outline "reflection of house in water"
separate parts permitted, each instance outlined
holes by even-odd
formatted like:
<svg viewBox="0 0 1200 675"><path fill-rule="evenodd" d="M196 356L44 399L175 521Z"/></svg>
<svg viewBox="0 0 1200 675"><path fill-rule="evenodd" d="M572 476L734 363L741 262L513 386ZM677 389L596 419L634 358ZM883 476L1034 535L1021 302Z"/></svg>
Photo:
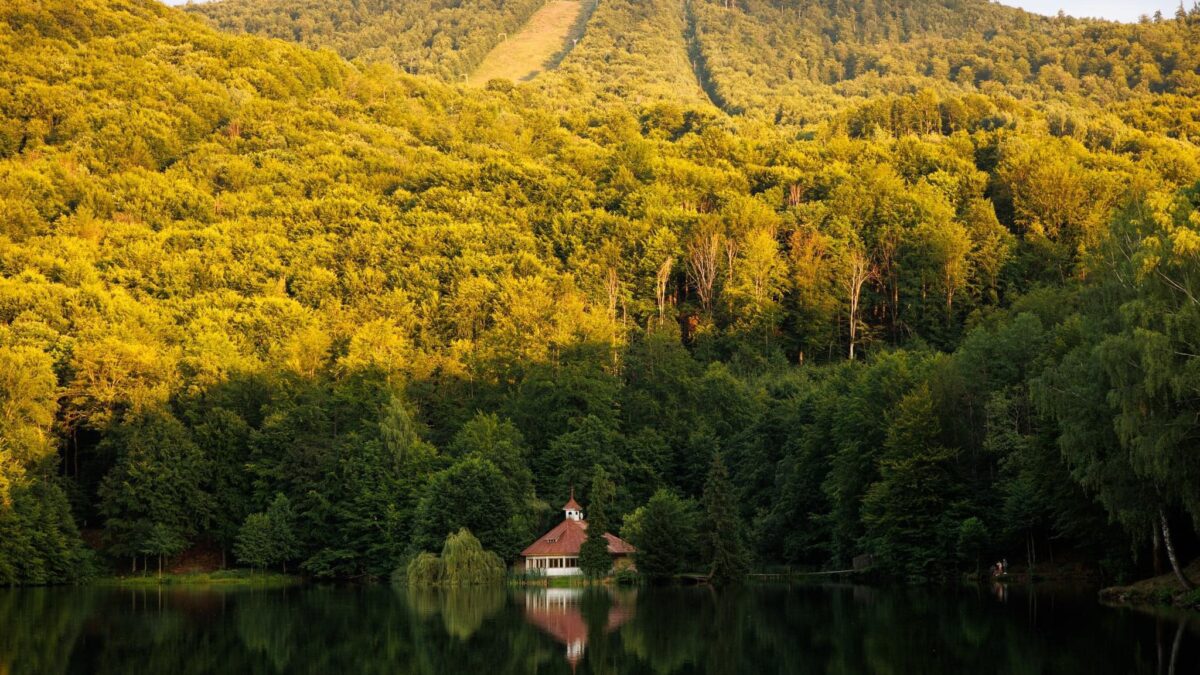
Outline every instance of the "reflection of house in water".
<svg viewBox="0 0 1200 675"><path fill-rule="evenodd" d="M585 591L579 588L551 588L527 592L524 597L525 619L566 646L566 658L573 670L582 658L588 641L589 629L582 610L581 601ZM603 630L604 635L611 633L631 619L634 612L634 603L631 594L619 594L610 595L611 602Z"/></svg>

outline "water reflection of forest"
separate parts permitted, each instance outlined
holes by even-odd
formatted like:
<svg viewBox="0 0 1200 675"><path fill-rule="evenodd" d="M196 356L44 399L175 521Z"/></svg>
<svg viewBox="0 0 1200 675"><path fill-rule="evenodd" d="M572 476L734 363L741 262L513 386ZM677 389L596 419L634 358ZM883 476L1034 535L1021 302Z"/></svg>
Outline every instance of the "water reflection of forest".
<svg viewBox="0 0 1200 675"><path fill-rule="evenodd" d="M1200 664L1200 618L1168 613L1156 616L1098 606L1094 593L1032 592L1016 586L1000 601L986 588L970 592L854 587L750 588L721 593L710 589L566 590L459 589L420 592L382 587L313 587L266 591L127 590L86 588L0 590L0 673L7 675L74 673L410 673L414 675L485 672L501 675L592 673L720 674L737 672L918 673L1120 673L1167 675L1196 672Z"/></svg>

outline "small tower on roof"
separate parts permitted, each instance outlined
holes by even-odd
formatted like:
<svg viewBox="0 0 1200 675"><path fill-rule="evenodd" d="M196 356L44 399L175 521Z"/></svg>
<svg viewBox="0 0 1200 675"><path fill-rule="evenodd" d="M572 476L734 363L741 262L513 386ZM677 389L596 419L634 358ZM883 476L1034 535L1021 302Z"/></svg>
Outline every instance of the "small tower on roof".
<svg viewBox="0 0 1200 675"><path fill-rule="evenodd" d="M562 507L565 513L565 518L568 520L581 521L583 518L583 514L581 506L574 500L574 489L572 486L569 501Z"/></svg>

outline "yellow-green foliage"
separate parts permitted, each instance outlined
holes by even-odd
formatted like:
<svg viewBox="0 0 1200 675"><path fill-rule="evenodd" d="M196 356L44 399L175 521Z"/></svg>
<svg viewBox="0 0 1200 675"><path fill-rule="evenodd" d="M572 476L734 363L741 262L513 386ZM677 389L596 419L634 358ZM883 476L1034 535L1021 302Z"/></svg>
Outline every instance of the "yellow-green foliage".
<svg viewBox="0 0 1200 675"><path fill-rule="evenodd" d="M444 565L440 557L430 552L421 552L409 562L406 572L407 585L421 587L430 587L442 585L444 576Z"/></svg>
<svg viewBox="0 0 1200 675"><path fill-rule="evenodd" d="M484 550L477 538L464 528L446 538L440 557L427 552L422 552L410 562L407 571L408 583L413 586L460 586L494 584L503 581L505 574L504 562L493 552Z"/></svg>
<svg viewBox="0 0 1200 675"><path fill-rule="evenodd" d="M487 584L497 583L503 580L505 573L503 561L493 552L484 550L478 540L467 529L462 529L448 536L444 545L441 556L443 567L442 583L452 586Z"/></svg>
<svg viewBox="0 0 1200 675"><path fill-rule="evenodd" d="M814 537L774 556L805 550L856 554L862 490L879 477L873 459L843 461L884 438L806 445L807 422L771 423L761 411L799 395L756 379L768 372L802 382L857 381L843 360L884 361L896 346L960 349L970 329L996 321L1033 289L1072 289L1096 277L1115 216L1193 185L1200 177L1196 14L1135 25L1041 18L982 1L826 0L778 6L759 0L604 0L561 67L529 84L469 88L401 71L406 68L455 80L540 3L228 2L202 9L237 28L336 48L318 51L278 40L221 33L200 17L152 0L12 0L0 3L0 363L13 371L0 378L0 494L23 495L0 544L0 579L66 578L20 569L41 544L28 525L43 511L68 514L61 492L31 501L27 483L101 485L128 448L115 441L140 419L162 419L194 459L198 510L179 537L223 536L205 523L239 524L277 489L294 501L307 535L295 562L314 575L382 575L412 540L415 513L432 476L460 459L438 453L476 409L511 417L529 444L511 459L532 469L537 489L511 489L506 513L472 514L471 525L493 548L516 551L526 540L476 523L530 523L540 500L560 499L582 477L569 460L587 453L622 474L619 511L627 511L664 485L695 496L712 447L727 448L758 473L733 477L754 500L740 514L780 509L765 525ZM993 429L986 398L957 399L964 386L931 389L940 407L967 410L948 440L975 464L955 469L982 482L998 474L1002 452L980 447ZM111 500L162 514L178 506L178 475L170 461L155 466L161 505L113 477ZM886 421L897 387L865 386L833 410ZM494 576L494 560L469 557L465 567L420 573L438 582ZM793 466L787 496L768 475ZM417 411L410 413L386 402L407 396ZM794 519L816 513L811 529Z"/></svg>
<svg viewBox="0 0 1200 675"><path fill-rule="evenodd" d="M458 81L473 70L504 34L511 34L542 5L542 0L474 0L470 2L446 2L439 0L369 1L351 0L225 0L193 5L190 10L204 15L222 29L293 40L312 47L329 46L348 59L361 58L392 65L410 72L437 76L445 80Z"/></svg>
<svg viewBox="0 0 1200 675"><path fill-rule="evenodd" d="M699 53L714 91L732 109L803 124L817 122L834 110L878 96L909 95L926 89L944 97L980 92L996 97L1011 97L1032 102L1068 102L1083 129L1108 126L1115 117L1135 126L1196 136L1200 128L1191 114L1167 116L1146 114L1151 101L1182 111L1189 108L1200 87L1200 13L1130 25L1095 20L1044 17L990 2L918 3L901 1L825 0L797 3L775 3L764 0L691 0Z"/></svg>

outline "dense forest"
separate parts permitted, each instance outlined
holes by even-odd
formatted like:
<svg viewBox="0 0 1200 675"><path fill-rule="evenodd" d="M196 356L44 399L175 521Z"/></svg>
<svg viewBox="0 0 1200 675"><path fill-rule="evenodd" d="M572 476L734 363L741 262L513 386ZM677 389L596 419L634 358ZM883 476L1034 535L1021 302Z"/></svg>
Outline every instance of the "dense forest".
<svg viewBox="0 0 1200 675"><path fill-rule="evenodd" d="M508 562L552 521L573 486L586 508L598 472L613 484L606 521L636 541L666 513L696 514L713 466L727 466L738 533L757 566L841 567L864 552L904 579L940 579L1001 556L1031 566L1065 556L1119 579L1194 553L1200 513L1200 299L1200 8L1131 25L1033 16L980 0L601 2L562 67L526 84L460 85L494 40L538 7L520 2L406 3L227 0L182 11L148 0L11 0L0 12L0 583L55 583L208 545L247 565L249 534L285 531L287 562L313 577L378 578L465 527Z"/></svg>
<svg viewBox="0 0 1200 675"><path fill-rule="evenodd" d="M189 9L204 12L222 30L257 34L293 41L315 47L330 47L348 59L361 59L386 63L410 73L433 75L448 81L461 81L505 35L518 29L543 3L539 0L495 0L465 3L448 0L290 0L286 2L234 3L222 2L194 5Z"/></svg>

